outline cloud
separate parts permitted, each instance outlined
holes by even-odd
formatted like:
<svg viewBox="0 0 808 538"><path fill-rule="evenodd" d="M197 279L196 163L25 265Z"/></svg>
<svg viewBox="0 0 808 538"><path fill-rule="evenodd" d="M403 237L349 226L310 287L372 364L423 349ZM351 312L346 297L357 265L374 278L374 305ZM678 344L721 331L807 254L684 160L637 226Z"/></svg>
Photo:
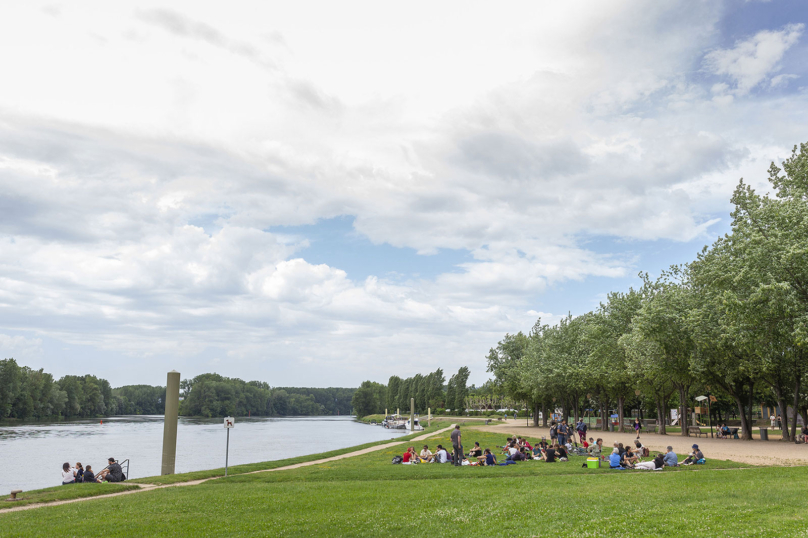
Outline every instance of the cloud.
<svg viewBox="0 0 808 538"><path fill-rule="evenodd" d="M718 49L705 54L703 62L704 68L709 72L716 75L725 75L734 82L735 92L739 95L746 95L765 80L770 80L770 86L775 87L786 80L782 74L771 79L771 75L780 69L780 62L787 50L797 43L804 30L804 24L788 24L778 31L764 30L745 40L736 42L732 49Z"/></svg>
<svg viewBox="0 0 808 538"><path fill-rule="evenodd" d="M118 380L153 382L142 372L171 364L189 375L223 363L230 374L292 384L354 384L361 376L379 379L441 365L450 370L468 362L482 377L484 354L504 333L531 329L538 311L567 312L568 300L538 305L550 290L569 282L596 297L603 282L624 281L639 269L632 244L707 241L740 175L762 177L768 160L787 152L808 121L805 95L752 95L751 88L783 86L793 76L777 71L784 53L803 29L799 25L754 36L731 49L707 52L705 69L721 78L707 82L691 72L718 38L722 7L712 3L655 3L638 12L631 3L593 3L585 7L522 5L492 11L479 4L430 6L434 17L370 2L364 22L324 2L316 19L305 6L237 11L196 3L163 8L110 2L88 10L73 6L56 23L39 9L22 8L0 23L0 46L42 43L8 59L0 110L0 326L8 334L29 333L125 359L115 368L74 351L63 359ZM276 232L277 226L325 225L333 217L352 217L355 234L375 244L411 249L426 257L454 248L469 255L443 274L356 275L327 254L352 247L330 236L316 261L304 231ZM100 32L108 44L101 47L79 30Z"/></svg>
<svg viewBox="0 0 808 538"><path fill-rule="evenodd" d="M19 364L34 367L36 359L41 359L43 355L42 342L41 338L28 338L18 335L9 335L0 333L0 358L15 358Z"/></svg>

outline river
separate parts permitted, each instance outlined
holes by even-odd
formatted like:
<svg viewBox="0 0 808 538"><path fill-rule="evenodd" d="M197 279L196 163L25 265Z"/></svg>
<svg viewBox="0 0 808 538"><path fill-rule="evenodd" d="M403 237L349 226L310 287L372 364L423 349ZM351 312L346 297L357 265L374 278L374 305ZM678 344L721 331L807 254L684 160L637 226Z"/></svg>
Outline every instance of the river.
<svg viewBox="0 0 808 538"><path fill-rule="evenodd" d="M119 416L100 419L77 420L46 423L27 423L0 426L0 496L14 489L32 490L61 484L61 470L63 462L90 464L96 472L106 465L107 458L114 457L120 461L130 459L130 478L159 475L161 470L163 416ZM320 417L255 418L238 418L230 434L229 464L234 465L281 459L338 449L375 441L390 439L408 432L358 423L351 417L324 416ZM181 418L178 426L176 468L177 473L223 467L225 463L226 433L222 419Z"/></svg>

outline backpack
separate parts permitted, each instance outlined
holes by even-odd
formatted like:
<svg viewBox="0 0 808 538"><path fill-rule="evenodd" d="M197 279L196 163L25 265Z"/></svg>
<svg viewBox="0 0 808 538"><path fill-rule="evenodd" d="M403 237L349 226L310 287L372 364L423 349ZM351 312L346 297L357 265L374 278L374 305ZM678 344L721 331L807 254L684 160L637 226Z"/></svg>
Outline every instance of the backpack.
<svg viewBox="0 0 808 538"><path fill-rule="evenodd" d="M643 446L642 449L642 456L645 457L649 457L650 455L650 450L646 447Z"/></svg>
<svg viewBox="0 0 808 538"><path fill-rule="evenodd" d="M556 427L555 425L550 428L550 434L551 438L553 438L557 436L557 425Z"/></svg>
<svg viewBox="0 0 808 538"><path fill-rule="evenodd" d="M392 458L392 464L402 464L403 460L402 456L398 455L397 455Z"/></svg>

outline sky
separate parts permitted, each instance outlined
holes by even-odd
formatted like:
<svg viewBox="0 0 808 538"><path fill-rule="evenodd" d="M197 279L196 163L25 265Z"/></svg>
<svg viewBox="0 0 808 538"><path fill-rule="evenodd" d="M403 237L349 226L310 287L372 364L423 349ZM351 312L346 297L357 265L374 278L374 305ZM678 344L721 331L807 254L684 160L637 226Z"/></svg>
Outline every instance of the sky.
<svg viewBox="0 0 808 538"><path fill-rule="evenodd" d="M175 369L186 379L207 371L282 386L358 386L359 382L469 366L472 384L488 380L485 357L503 336L595 309L608 293L639 285L638 275L688 261L730 228L731 194L741 179L766 193L769 164L788 158L794 145L808 140L808 3L798 1L420 2L195 2L16 2L4 7L0 33L0 355L56 376L92 374L120 384L165 384L165 372Z"/></svg>

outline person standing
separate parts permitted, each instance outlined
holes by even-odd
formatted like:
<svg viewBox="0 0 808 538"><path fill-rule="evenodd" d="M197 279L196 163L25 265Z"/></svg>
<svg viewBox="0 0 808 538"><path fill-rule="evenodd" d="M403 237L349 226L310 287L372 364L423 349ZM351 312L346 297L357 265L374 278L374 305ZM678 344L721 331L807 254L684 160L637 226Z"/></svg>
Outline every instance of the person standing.
<svg viewBox="0 0 808 538"><path fill-rule="evenodd" d="M776 427L776 417L773 413L770 417L771 427L771 429L775 429Z"/></svg>
<svg viewBox="0 0 808 538"><path fill-rule="evenodd" d="M557 444L562 445L566 444L567 440L567 436L569 432L569 428L567 424L567 420L563 419L561 423L557 428L558 438Z"/></svg>
<svg viewBox="0 0 808 538"><path fill-rule="evenodd" d="M460 425L457 424L451 435L451 439L454 451L453 454L453 463L456 467L462 465L462 456L463 452L462 448L461 439Z"/></svg>
<svg viewBox="0 0 808 538"><path fill-rule="evenodd" d="M578 432L580 443L584 444L586 440L587 428L586 422L585 424L582 417L580 418L576 426L577 434Z"/></svg>
<svg viewBox="0 0 808 538"><path fill-rule="evenodd" d="M639 420L639 418L635 418L634 424L633 426L635 430L636 434L636 439L640 439L640 433L642 426Z"/></svg>
<svg viewBox="0 0 808 538"><path fill-rule="evenodd" d="M782 429L782 420L780 415L778 414L776 417L777 429L783 430Z"/></svg>

